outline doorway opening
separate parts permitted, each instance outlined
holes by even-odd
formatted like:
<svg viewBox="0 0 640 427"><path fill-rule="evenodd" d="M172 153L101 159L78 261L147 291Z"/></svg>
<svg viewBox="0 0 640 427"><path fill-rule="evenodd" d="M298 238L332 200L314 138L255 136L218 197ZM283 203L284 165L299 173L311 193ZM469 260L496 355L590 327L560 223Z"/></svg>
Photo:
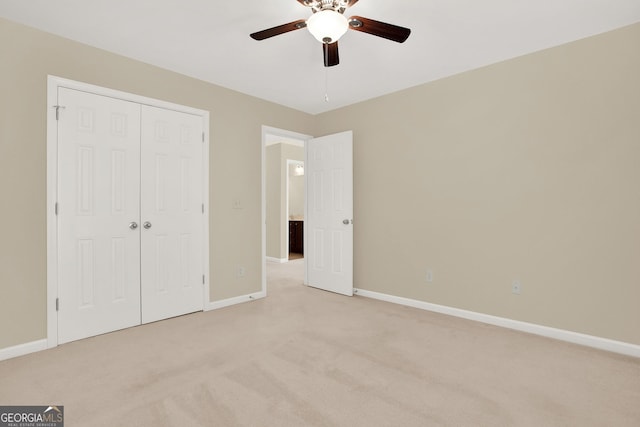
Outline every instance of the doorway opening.
<svg viewBox="0 0 640 427"><path fill-rule="evenodd" d="M285 193L286 197L286 212L285 216L288 226L286 231L287 239L288 261L304 258L304 231L305 197L305 190L304 161L287 159L286 172L286 189Z"/></svg>
<svg viewBox="0 0 640 427"><path fill-rule="evenodd" d="M262 133L262 162L263 253L263 289L266 293L266 276L267 264L295 262L304 262L305 245L304 238L304 220L306 215L304 162L305 158L305 143L311 136L280 129L263 126ZM304 276L299 279L306 284L306 264ZM293 269L295 273L301 269Z"/></svg>

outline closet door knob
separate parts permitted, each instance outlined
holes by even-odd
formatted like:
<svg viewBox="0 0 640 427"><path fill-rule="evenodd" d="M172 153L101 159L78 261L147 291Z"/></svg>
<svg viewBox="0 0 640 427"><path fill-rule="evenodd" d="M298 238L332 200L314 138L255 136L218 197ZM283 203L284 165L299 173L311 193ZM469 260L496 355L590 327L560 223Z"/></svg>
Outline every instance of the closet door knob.
<svg viewBox="0 0 640 427"><path fill-rule="evenodd" d="M152 225L151 223L147 221L147 223L146 221L143 225L143 226L145 229L149 229L153 226Z"/></svg>
<svg viewBox="0 0 640 427"><path fill-rule="evenodd" d="M132 230L134 230L138 228L138 224L136 222L132 222L129 224L129 228Z"/></svg>

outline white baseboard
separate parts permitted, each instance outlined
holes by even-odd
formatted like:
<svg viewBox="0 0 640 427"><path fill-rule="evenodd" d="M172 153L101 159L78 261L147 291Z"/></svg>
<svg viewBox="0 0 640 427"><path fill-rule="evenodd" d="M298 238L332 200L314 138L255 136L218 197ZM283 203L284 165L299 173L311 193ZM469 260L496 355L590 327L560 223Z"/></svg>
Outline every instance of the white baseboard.
<svg viewBox="0 0 640 427"><path fill-rule="evenodd" d="M361 289L354 289L354 294L361 296L434 312L516 330L581 345L630 356L640 358L640 345L633 344L539 325L500 317L425 302ZM0 349L0 361L48 349L47 339L35 341L11 347ZM260 292L208 303L204 311L209 311L259 299L266 297L266 292Z"/></svg>
<svg viewBox="0 0 640 427"><path fill-rule="evenodd" d="M507 328L568 342L617 353L640 358L640 345L623 342L539 325L470 311L430 303L361 289L354 289L354 294L361 296L434 312Z"/></svg>
<svg viewBox="0 0 640 427"><path fill-rule="evenodd" d="M282 258L266 257L266 261L268 262L279 263L286 263L288 262L288 258Z"/></svg>
<svg viewBox="0 0 640 427"><path fill-rule="evenodd" d="M266 297L266 292L262 291L256 293L240 296L218 301L209 302L204 309L204 311L209 311L226 307L238 304L257 300Z"/></svg>
<svg viewBox="0 0 640 427"><path fill-rule="evenodd" d="M11 347L0 349L0 361L9 359L48 349L48 342L46 338L41 340L35 341ZM211 302L206 305L203 311L209 311L259 299L266 297L266 292L262 291L253 294L245 295L224 300Z"/></svg>
<svg viewBox="0 0 640 427"><path fill-rule="evenodd" d="M41 340L35 341L11 347L0 349L0 361L5 360L16 357L21 356L40 351L47 349L47 339L43 339Z"/></svg>
<svg viewBox="0 0 640 427"><path fill-rule="evenodd" d="M13 358L48 349L48 342L46 338L41 340L35 341L11 347L0 349L0 361L1 361ZM208 311L222 308L246 302L254 301L266 297L266 292L261 291L253 294L245 295L224 300L211 302L206 305L203 311Z"/></svg>

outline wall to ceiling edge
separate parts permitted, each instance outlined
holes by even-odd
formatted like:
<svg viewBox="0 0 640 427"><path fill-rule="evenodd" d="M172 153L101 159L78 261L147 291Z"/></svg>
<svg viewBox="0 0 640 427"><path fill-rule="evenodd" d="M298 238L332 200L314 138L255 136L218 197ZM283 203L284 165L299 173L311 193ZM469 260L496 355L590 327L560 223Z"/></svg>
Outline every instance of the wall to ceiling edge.
<svg viewBox="0 0 640 427"><path fill-rule="evenodd" d="M40 340L46 338L46 95L47 75L53 75L210 111L210 294L213 302L261 291L262 272L261 249L261 154L263 125L309 134L314 120L313 116L204 82L20 25L0 18L0 169L0 193L3 207L0 213L0 349ZM245 277L237 277L236 271L240 266L245 268ZM241 209L232 209L235 200L240 201Z"/></svg>
<svg viewBox="0 0 640 427"><path fill-rule="evenodd" d="M494 65L317 116L313 116L0 19L0 179L0 191L3 201L0 247L0 349L46 338L46 76L50 74L211 111L210 178L211 300L215 301L256 292L261 289L261 125L318 136L350 129L354 131L355 285L360 288L640 345L640 262L640 168L636 168L640 154L640 48L640 24ZM518 296L511 294L511 282L520 279L524 291ZM434 282L425 282L426 268L433 270ZM246 268L245 278L234 275L238 265ZM240 200L243 209L232 209L233 200Z"/></svg>
<svg viewBox="0 0 640 427"><path fill-rule="evenodd" d="M317 116L315 123L315 136L351 129L354 133L354 281L358 288L640 345L640 78L640 23L625 28L500 63ZM522 283L522 294L514 295L511 289L514 279ZM433 283L425 280L427 268L433 270Z"/></svg>

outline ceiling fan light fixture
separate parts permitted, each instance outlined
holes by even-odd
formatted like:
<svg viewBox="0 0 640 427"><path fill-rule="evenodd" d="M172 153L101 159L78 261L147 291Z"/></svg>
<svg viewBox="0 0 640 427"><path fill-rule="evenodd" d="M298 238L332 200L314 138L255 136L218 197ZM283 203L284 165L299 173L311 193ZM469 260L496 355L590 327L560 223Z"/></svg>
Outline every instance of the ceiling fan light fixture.
<svg viewBox="0 0 640 427"><path fill-rule="evenodd" d="M307 20L307 27L309 31L316 39L322 43L335 43L343 35L348 31L348 20L340 13L330 9L326 9L315 13Z"/></svg>

